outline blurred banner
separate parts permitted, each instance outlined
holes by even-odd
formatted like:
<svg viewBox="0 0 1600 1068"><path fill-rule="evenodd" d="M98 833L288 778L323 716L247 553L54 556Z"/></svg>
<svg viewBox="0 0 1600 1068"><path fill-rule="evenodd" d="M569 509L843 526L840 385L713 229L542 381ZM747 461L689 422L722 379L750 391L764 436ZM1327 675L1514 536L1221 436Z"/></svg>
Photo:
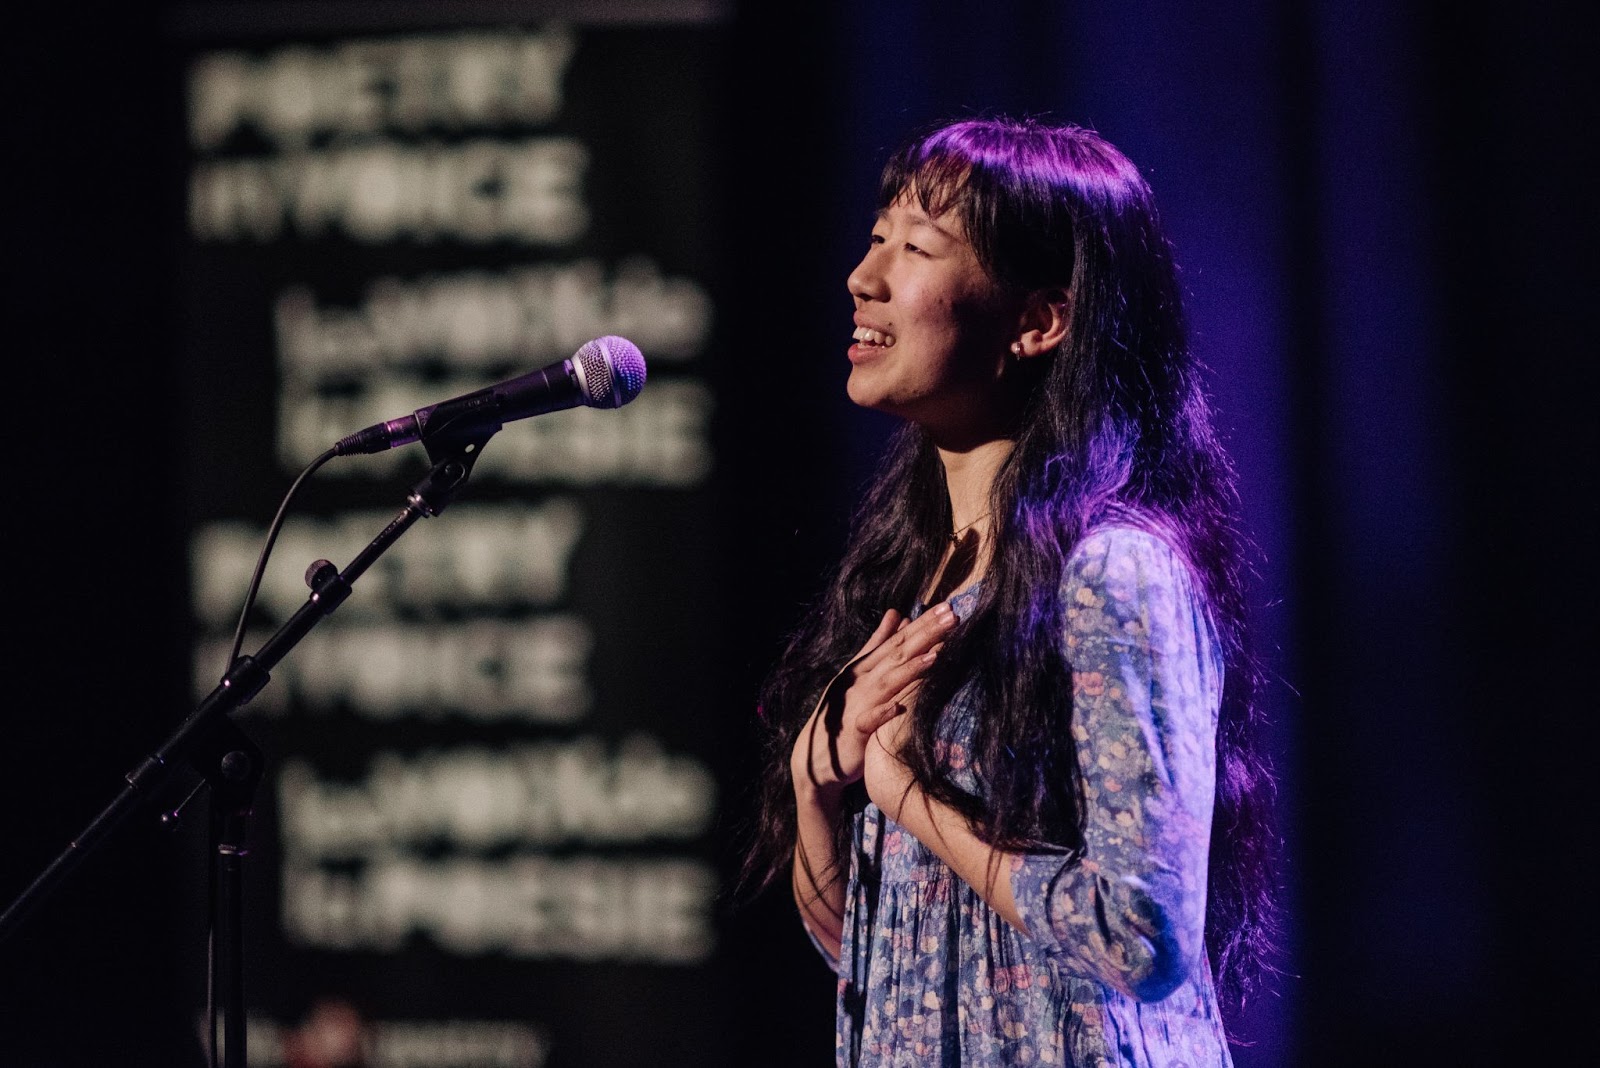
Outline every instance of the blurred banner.
<svg viewBox="0 0 1600 1068"><path fill-rule="evenodd" d="M649 379L639 398L617 411L577 408L507 425L485 449L468 486L441 516L416 523L355 587L353 597L295 648L237 720L267 756L248 862L245 963L252 1065L501 1068L717 1061L720 975L714 903L720 890L711 832L719 801L715 701L704 667L717 647L713 394L706 378L715 325L715 11L703 5L629 5L603 19L608 5L537 6L541 19L491 26L450 23L451 5L348 6L386 21L338 25L337 5L286 5L234 25L222 4L185 34L187 229L181 275L196 699L216 686L268 522L295 473L346 433L565 358L595 336L621 334L644 352ZM305 568L322 557L342 568L384 528L428 466L420 445L336 460L314 476L284 523L244 647L250 653L306 600Z"/></svg>

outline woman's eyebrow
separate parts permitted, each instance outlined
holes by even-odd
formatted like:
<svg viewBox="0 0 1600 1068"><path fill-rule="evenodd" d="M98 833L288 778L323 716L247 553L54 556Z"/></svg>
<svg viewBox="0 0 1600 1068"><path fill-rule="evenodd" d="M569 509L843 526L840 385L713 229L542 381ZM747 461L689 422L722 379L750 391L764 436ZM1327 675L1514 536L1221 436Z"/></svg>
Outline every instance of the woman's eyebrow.
<svg viewBox="0 0 1600 1068"><path fill-rule="evenodd" d="M943 237L958 242L962 239L957 233L940 225L932 218L925 215L918 215L913 217L912 222L913 226L920 226L932 230Z"/></svg>
<svg viewBox="0 0 1600 1068"><path fill-rule="evenodd" d="M957 241L961 240L958 234L940 225L930 216L919 209L907 208L900 209L908 216L910 225L930 229L942 236L951 240ZM875 215L876 222L887 222L891 209L887 207L878 209Z"/></svg>

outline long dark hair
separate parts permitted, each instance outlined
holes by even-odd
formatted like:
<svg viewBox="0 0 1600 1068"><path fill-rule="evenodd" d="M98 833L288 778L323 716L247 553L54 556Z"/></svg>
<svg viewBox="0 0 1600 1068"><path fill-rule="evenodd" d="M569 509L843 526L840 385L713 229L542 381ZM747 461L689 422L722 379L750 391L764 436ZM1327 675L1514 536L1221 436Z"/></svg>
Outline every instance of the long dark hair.
<svg viewBox="0 0 1600 1068"><path fill-rule="evenodd" d="M1234 470L1212 427L1200 369L1189 347L1176 268L1147 184L1132 163L1098 135L1080 127L988 118L945 125L910 142L888 161L879 187L880 208L913 194L930 215L955 214L990 277L1010 294L1062 289L1071 294L1071 329L1057 352L1032 361L1036 376L1016 429L1016 443L991 488L992 556L974 608L923 683L904 757L925 792L962 812L982 838L1001 849L1071 848L1081 843L1081 787L1073 748L1061 728L1072 716L1070 674L1062 652L1060 586L1068 556L1094 522L1118 515L1159 533L1187 560L1198 579L1225 656L1205 935L1219 988L1231 1003L1241 1003L1267 965L1273 934L1275 833L1269 822L1273 781L1258 743L1260 671L1246 643L1245 583L1250 547L1236 525L1238 502ZM942 560L952 521L942 465L923 430L911 424L899 429L855 516L846 554L823 595L800 624L761 691L769 770L745 877L763 887L785 869L797 834L788 756L823 687L865 640L886 607L910 608ZM981 702L969 766L983 769L979 794L962 789L941 765L935 746L940 709L968 683ZM837 857L848 857L849 817L864 800L859 788L836 829Z"/></svg>

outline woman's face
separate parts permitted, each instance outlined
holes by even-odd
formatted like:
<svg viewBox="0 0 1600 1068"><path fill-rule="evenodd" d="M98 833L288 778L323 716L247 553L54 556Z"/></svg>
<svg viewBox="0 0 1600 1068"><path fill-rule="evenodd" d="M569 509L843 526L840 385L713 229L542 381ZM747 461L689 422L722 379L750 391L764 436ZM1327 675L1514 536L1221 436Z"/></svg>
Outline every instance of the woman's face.
<svg viewBox="0 0 1600 1068"><path fill-rule="evenodd" d="M999 387L1010 345L1020 328L1021 303L1005 297L984 271L954 212L931 218L908 193L878 215L865 256L846 280L855 306L855 342L848 351L852 367L846 391L854 403L915 421L936 434L965 438L997 434L1006 417L1005 392Z"/></svg>

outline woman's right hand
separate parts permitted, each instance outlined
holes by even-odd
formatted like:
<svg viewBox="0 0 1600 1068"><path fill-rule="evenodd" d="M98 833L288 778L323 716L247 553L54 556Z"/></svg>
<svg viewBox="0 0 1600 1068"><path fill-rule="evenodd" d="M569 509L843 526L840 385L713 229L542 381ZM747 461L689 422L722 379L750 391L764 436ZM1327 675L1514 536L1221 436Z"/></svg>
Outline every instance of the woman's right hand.
<svg viewBox="0 0 1600 1068"><path fill-rule="evenodd" d="M891 608L861 650L829 685L797 738L790 764L797 790L810 788L829 794L863 778L866 745L875 730L909 707L912 695L924 674L928 671L957 620L947 603L942 603L909 622Z"/></svg>

